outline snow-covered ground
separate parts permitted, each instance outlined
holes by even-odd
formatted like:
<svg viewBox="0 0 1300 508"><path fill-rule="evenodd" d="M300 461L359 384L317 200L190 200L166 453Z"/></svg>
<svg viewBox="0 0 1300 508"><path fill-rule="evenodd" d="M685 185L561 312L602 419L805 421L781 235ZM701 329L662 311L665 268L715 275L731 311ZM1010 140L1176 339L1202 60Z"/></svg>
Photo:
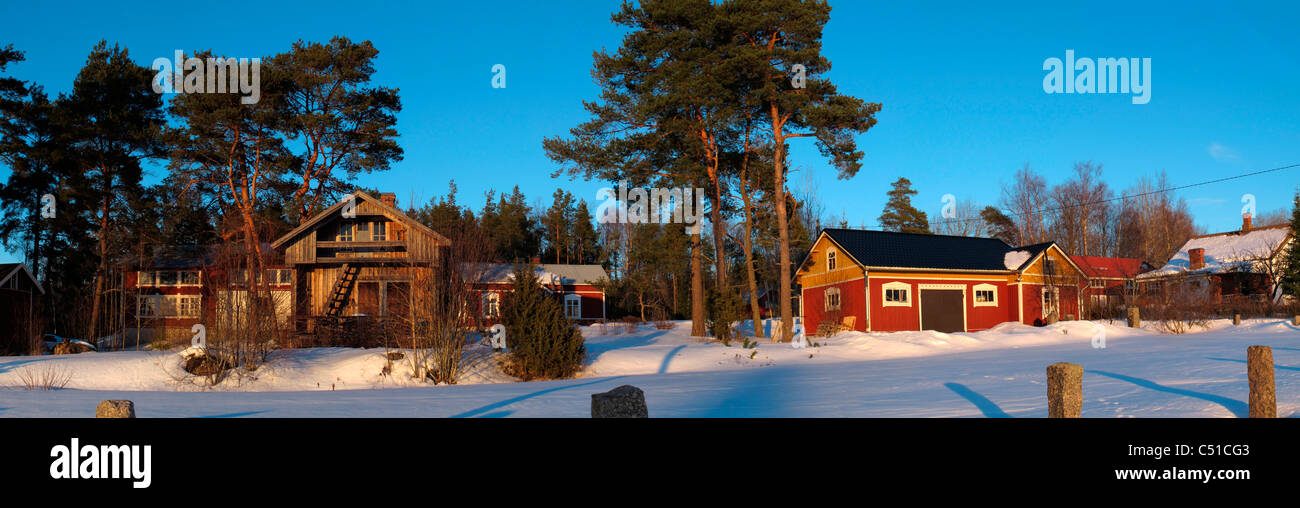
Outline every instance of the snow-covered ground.
<svg viewBox="0 0 1300 508"><path fill-rule="evenodd" d="M1007 323L983 332L946 334L937 332L843 333L831 338L813 338L814 346L802 349L763 340L752 348L689 337L689 322L677 322L669 331L645 327L627 334L621 325L583 327L589 362L577 379L520 383L499 372L489 351L475 348L470 368L457 385L432 386L410 379L402 361L394 364L394 376L380 373L387 363L382 349L319 348L276 352L269 363L250 376L229 379L212 388L185 374L177 351L90 353L62 356L0 357L0 417L90 417L100 399L125 398L135 401L139 417L587 417L591 395L627 383L644 389L652 417L1046 417L1045 366L1062 360L1084 365L1084 417L1242 417L1247 415L1246 347L1257 344L1273 346L1279 416L1300 416L1300 329L1280 320L1252 320L1235 327L1225 320L1212 322L1208 329L1182 335L1162 335L1152 327L1133 329L1105 322L1064 322L1040 328ZM24 390L22 378L44 373L69 376L65 390ZM1104 336L1105 348L1092 347Z"/></svg>

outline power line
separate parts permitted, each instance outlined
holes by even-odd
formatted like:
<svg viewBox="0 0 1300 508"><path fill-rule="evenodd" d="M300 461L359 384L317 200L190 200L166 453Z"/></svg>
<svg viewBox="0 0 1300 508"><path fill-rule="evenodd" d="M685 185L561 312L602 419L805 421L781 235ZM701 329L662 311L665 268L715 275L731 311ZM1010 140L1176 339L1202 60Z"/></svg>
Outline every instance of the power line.
<svg viewBox="0 0 1300 508"><path fill-rule="evenodd" d="M1041 208L1033 211L1009 213L1003 210L998 210L1008 217L1015 217L1027 215L1046 215L1047 213L1131 199L1217 183L1300 167L1300 162L1289 165L1246 173L1210 180L1129 195L1123 195L1111 198L1056 207ZM942 224L963 223L977 220L982 221L983 217L974 217L966 219L946 219L935 222L930 222L931 226Z"/></svg>

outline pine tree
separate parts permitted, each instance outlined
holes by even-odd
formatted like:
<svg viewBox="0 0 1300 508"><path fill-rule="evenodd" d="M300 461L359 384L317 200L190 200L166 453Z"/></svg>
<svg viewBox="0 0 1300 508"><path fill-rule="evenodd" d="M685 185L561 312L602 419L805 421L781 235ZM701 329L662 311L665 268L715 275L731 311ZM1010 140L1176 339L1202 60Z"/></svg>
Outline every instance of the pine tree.
<svg viewBox="0 0 1300 508"><path fill-rule="evenodd" d="M72 93L67 102L74 119L76 149L86 178L85 195L95 202L95 232L98 242L98 265L94 284L92 304L86 334L89 338L98 337L104 311L101 297L107 289L111 258L115 255L109 249L122 223L120 209L116 205L122 193L137 190L142 178L142 160L149 158L158 158L163 152L161 130L165 123L161 95L154 93L150 84L155 74L149 69L134 62L125 48L102 41L92 51L74 81Z"/></svg>
<svg viewBox="0 0 1300 508"><path fill-rule="evenodd" d="M1290 224L1290 235L1292 240L1283 261L1282 274L1282 288L1285 293L1300 298L1300 191L1294 197L1292 216Z"/></svg>
<svg viewBox="0 0 1300 508"><path fill-rule="evenodd" d="M1002 240L1007 243L1013 245L1017 245L1020 243L1017 233L1017 228L1015 222L994 206L986 206L980 213L980 217L984 223L986 236Z"/></svg>
<svg viewBox="0 0 1300 508"><path fill-rule="evenodd" d="M523 380L568 378L578 371L585 359L585 347L582 335L574 323L564 316L562 306L552 295L545 291L537 279L535 266L530 265L518 265L513 273L514 287L501 301L501 319L507 330L507 345L511 352L511 360L507 372Z"/></svg>
<svg viewBox="0 0 1300 508"><path fill-rule="evenodd" d="M910 233L931 234L926 214L912 205L910 197L918 193L911 188L911 183L907 178L901 177L892 184L892 190L887 193L889 198L879 219L880 223L884 230Z"/></svg>

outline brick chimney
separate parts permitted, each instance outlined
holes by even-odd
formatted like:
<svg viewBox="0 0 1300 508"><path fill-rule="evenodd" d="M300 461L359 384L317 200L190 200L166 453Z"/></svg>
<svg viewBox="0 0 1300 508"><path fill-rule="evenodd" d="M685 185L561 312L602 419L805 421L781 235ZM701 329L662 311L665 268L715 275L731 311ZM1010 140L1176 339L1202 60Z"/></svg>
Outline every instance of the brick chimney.
<svg viewBox="0 0 1300 508"><path fill-rule="evenodd" d="M1189 255L1189 270L1198 270L1204 268L1205 264L1204 257L1204 248L1193 248L1188 251Z"/></svg>
<svg viewBox="0 0 1300 508"><path fill-rule="evenodd" d="M391 207L396 208L396 197L394 193L381 193L380 198L381 202Z"/></svg>
<svg viewBox="0 0 1300 508"><path fill-rule="evenodd" d="M1252 217L1250 213L1242 213L1243 220L1241 232L1246 234L1252 230Z"/></svg>

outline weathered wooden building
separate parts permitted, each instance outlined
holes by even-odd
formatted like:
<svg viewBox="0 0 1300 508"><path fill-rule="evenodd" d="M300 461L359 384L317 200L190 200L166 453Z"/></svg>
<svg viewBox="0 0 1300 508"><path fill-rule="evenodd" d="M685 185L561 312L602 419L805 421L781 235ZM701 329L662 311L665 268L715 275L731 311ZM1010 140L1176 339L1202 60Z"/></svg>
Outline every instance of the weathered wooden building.
<svg viewBox="0 0 1300 508"><path fill-rule="evenodd" d="M0 264L0 354L29 354L37 338L36 317L37 299L45 293L39 282L25 264L19 263Z"/></svg>
<svg viewBox="0 0 1300 508"><path fill-rule="evenodd" d="M308 331L317 318L326 317L363 316L378 317L405 312L405 299L397 295L408 295L417 271L428 270L439 258L442 248L451 244L448 239L404 214L396 208L395 194L383 193L378 199L357 190L273 242L272 247L284 253L284 263L293 270L292 305L294 320L299 331Z"/></svg>

